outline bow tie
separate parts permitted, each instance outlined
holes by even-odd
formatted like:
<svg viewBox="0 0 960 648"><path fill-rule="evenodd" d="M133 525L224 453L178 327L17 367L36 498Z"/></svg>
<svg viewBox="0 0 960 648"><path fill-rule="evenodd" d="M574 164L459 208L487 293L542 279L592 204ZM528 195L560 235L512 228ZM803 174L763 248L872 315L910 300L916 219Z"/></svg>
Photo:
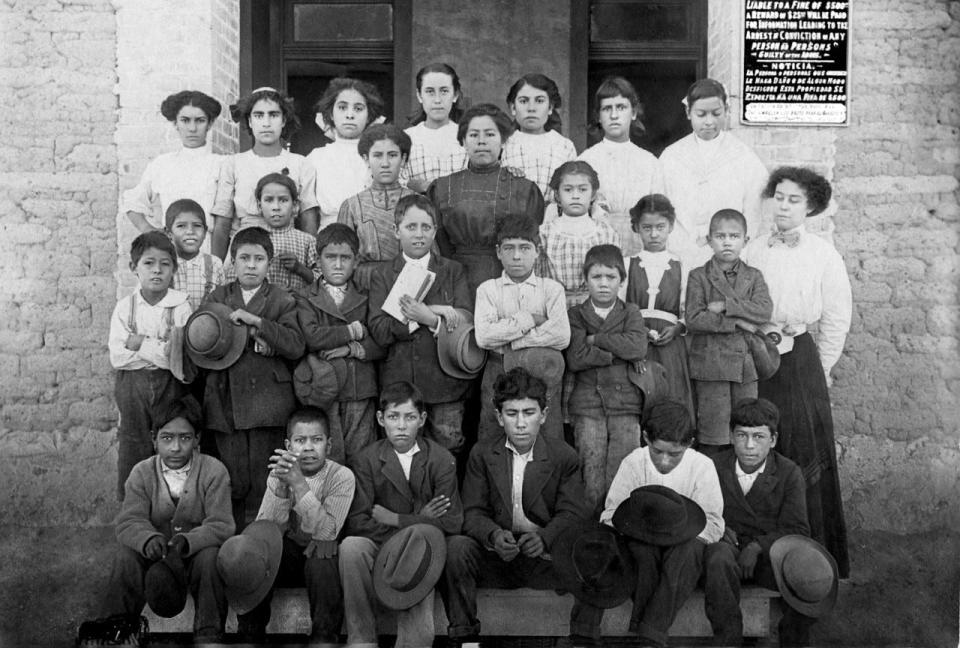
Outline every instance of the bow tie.
<svg viewBox="0 0 960 648"><path fill-rule="evenodd" d="M792 248L796 247L800 241L800 233L797 229L785 232L779 231L774 232L768 239L768 246L772 247L781 246Z"/></svg>

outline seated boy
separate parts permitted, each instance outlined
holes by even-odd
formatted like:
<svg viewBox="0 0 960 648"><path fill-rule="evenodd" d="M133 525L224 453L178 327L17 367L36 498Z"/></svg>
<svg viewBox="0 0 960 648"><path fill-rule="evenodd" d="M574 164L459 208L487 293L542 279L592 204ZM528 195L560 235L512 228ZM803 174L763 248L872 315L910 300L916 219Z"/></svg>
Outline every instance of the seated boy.
<svg viewBox="0 0 960 648"><path fill-rule="evenodd" d="M609 490L600 522L611 524L618 507L639 487L651 485L663 486L697 503L706 515L706 525L695 538L665 547L630 538L627 545L637 562L638 578L630 624L630 632L637 632L641 645L662 646L667 645L668 631L678 611L695 587L702 572L704 547L719 541L723 534L723 501L716 471L710 459L690 448L695 437L686 407L677 402L668 401L655 404L650 410L643 434L647 445L632 452L622 462ZM571 626L571 633L582 637L586 643L598 640L603 610L583 603L585 623Z"/></svg>
<svg viewBox="0 0 960 648"><path fill-rule="evenodd" d="M258 506L264 494L263 470L274 449L282 445L286 422L296 406L291 375L286 361L298 360L304 353L303 339L297 323L295 298L284 289L266 281L267 269L274 252L269 234L261 228L251 227L238 231L231 244L231 256L238 278L214 290L206 302L224 304L233 309L229 317L233 323L248 326L250 334L247 344L237 361L226 369L209 371L206 380L204 411L207 428L215 432L218 451L231 476L234 517L240 531L245 525L247 503Z"/></svg>
<svg viewBox="0 0 960 648"><path fill-rule="evenodd" d="M459 533L463 519L463 511L458 490L455 461L452 455L439 444L419 435L427 419L427 408L418 388L406 381L387 385L381 393L377 421L383 426L386 437L363 450L355 461L356 493L347 524L348 537L343 540L340 549L340 570L343 588L348 645L375 646L377 641L372 568L381 546L400 529L419 524L434 525L448 535ZM432 590L427 597L407 610L399 610L397 622L397 647L431 647L434 639L434 598Z"/></svg>
<svg viewBox="0 0 960 648"><path fill-rule="evenodd" d="M441 584L449 622L448 635L457 643L476 642L481 630L480 621L477 617L477 587L556 589L561 582L549 555L554 540L565 530L583 521L588 515L576 452L562 441L539 434L546 417L546 384L522 368L515 368L498 378L494 386L496 417L503 433L474 446L470 454L463 483L464 511L464 534L448 538L447 564ZM577 623L579 606L571 612L571 624Z"/></svg>
<svg viewBox="0 0 960 648"><path fill-rule="evenodd" d="M495 381L507 370L519 365L547 384L546 421L542 430L542 435L563 440L560 396L564 366L561 351L566 348L571 338L563 286L554 280L537 276L533 270L538 257L539 236L536 223L525 217L505 219L497 231L497 255L503 267L503 276L485 281L477 289L474 323L477 342L481 348L490 350L481 383L481 418L478 435L480 441L497 437L499 433L493 399Z"/></svg>
<svg viewBox="0 0 960 648"><path fill-rule="evenodd" d="M256 519L276 522L285 529L281 562L273 587L306 587L311 615L310 642L337 643L343 616L343 603L338 570L337 539L347 517L354 494L355 484L353 473L347 468L326 457L329 435L326 415L318 408L303 408L292 415L287 424L287 435L283 449L276 449L270 460L270 471L264 496ZM247 614L238 615L238 632L255 641L263 641L270 618L272 589L263 600Z"/></svg>
<svg viewBox="0 0 960 648"><path fill-rule="evenodd" d="M713 251L713 257L703 266L692 270L689 275L686 298L686 325L691 336L689 368L696 392L698 430L698 450L710 455L730 447L729 417L732 404L746 397L755 398L758 392L756 368L744 335L770 320L773 306L767 287L761 272L740 260L740 254L748 238L745 217L737 210L725 209L715 213L710 221L708 241Z"/></svg>
<svg viewBox="0 0 960 648"><path fill-rule="evenodd" d="M332 459L351 465L359 452L376 439L375 421L377 382L375 362L385 355L383 350L372 338L367 329L368 297L351 281L356 267L359 243L357 234L346 225L334 223L324 228L317 236L317 248L322 276L317 281L298 292L298 321L309 353L315 353L324 361L340 360L343 375L340 390L334 403L326 409L329 417L328 454Z"/></svg>
<svg viewBox="0 0 960 648"><path fill-rule="evenodd" d="M177 253L169 238L159 230L138 235L132 242L130 268L137 275L139 286L134 293L119 300L111 316L108 344L111 365L117 370L115 381L115 397L120 414L118 429L118 499L123 499L125 482L134 465L154 453L150 432L159 426L158 416L187 391L170 370L170 338L174 328L185 324L192 310L185 293L169 288L177 268Z"/></svg>
<svg viewBox="0 0 960 648"><path fill-rule="evenodd" d="M374 341L387 350L386 359L379 364L379 378L381 386L403 381L414 383L421 390L427 413L427 434L452 453L460 452L464 442L461 426L464 412L464 398L471 381L447 375L441 368L435 336L439 326L446 326L451 330L460 325L461 315L454 309L463 309L472 313L473 300L468 291L463 268L460 264L431 252L436 232L436 208L426 197L414 193L399 199L396 210L396 235L400 243L401 253L391 261L381 263L373 273L369 298L369 332ZM400 299L402 314L409 321L400 321L381 309L404 265L408 263L418 265L436 273L433 284L422 300L417 302L410 294Z"/></svg>
<svg viewBox="0 0 960 648"><path fill-rule="evenodd" d="M115 555L102 611L104 616L118 614L139 615L145 603L145 576L151 565L163 559L182 560L187 578L187 586L195 601L194 638L217 641L222 635L227 612L227 602L216 566L217 548L235 532L230 507L230 482L226 468L218 460L198 452L200 415L199 406L191 396L167 404L153 438L157 455L136 463L125 485L125 494L117 520L116 536L120 546ZM175 598L183 593L170 592L168 596Z"/></svg>
<svg viewBox="0 0 960 648"><path fill-rule="evenodd" d="M773 449L777 441L779 414L775 404L763 399L743 399L733 407L730 423L733 448L713 457L723 494L725 531L721 541L708 546L705 553L705 606L718 646L740 646L743 639L743 623L740 605L741 581L755 583L773 590L778 589L770 559L770 548L778 538L790 534L809 535L803 474L797 465ZM780 645L785 646L808 646L809 628L815 620L784 605L785 613L779 625Z"/></svg>
<svg viewBox="0 0 960 648"><path fill-rule="evenodd" d="M198 203L190 199L179 199L170 204L165 215L166 230L175 245L178 259L177 268L173 280L173 288L187 294L190 305L195 310L214 288L225 283L225 279L222 262L219 258L201 250L207 234L207 223L203 209Z"/></svg>

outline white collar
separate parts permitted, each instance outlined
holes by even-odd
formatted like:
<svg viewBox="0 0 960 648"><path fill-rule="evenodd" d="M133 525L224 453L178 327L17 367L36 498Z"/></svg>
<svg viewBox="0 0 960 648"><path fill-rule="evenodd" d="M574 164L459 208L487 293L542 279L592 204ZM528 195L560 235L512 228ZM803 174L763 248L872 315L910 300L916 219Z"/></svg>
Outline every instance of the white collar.
<svg viewBox="0 0 960 648"><path fill-rule="evenodd" d="M160 463L162 474L171 474L184 476L187 475L192 467L193 461L192 455L190 459L183 467L176 469L168 467L163 461L158 459Z"/></svg>
<svg viewBox="0 0 960 648"><path fill-rule="evenodd" d="M179 306L187 301L187 294L177 290L169 288L166 294L157 303L152 305L152 307L159 308L166 308ZM141 303L147 306L151 306L143 297L139 285L135 292L136 299Z"/></svg>
<svg viewBox="0 0 960 648"><path fill-rule="evenodd" d="M409 450L405 452L398 452L395 448L394 451L398 457L412 457L420 451L419 443L415 442L413 446Z"/></svg>
<svg viewBox="0 0 960 648"><path fill-rule="evenodd" d="M766 460L765 458L764 462L756 470L751 473L746 473L742 468L739 462L739 459L735 459L735 473L738 479L747 478L754 479L765 470Z"/></svg>
<svg viewBox="0 0 960 648"><path fill-rule="evenodd" d="M521 453L513 444L509 438L506 439L505 446L511 453L523 459L528 461L532 459L533 452L537 442L539 439L539 435L527 452Z"/></svg>
<svg viewBox="0 0 960 648"><path fill-rule="evenodd" d="M418 259L414 259L410 257L405 253L401 252L403 258L405 262L413 265L428 269L431 256L430 252Z"/></svg>

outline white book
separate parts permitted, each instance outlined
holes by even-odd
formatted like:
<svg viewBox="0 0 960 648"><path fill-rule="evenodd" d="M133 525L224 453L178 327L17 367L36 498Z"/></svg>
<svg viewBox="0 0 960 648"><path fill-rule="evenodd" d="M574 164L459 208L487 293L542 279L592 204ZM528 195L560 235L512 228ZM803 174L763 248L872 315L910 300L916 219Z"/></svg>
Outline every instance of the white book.
<svg viewBox="0 0 960 648"><path fill-rule="evenodd" d="M408 295L418 302L422 302L432 286L437 274L416 264L405 263L383 304L382 310L401 322L409 324L411 333L419 327L418 323L410 321L403 316L400 305L400 300L404 295Z"/></svg>

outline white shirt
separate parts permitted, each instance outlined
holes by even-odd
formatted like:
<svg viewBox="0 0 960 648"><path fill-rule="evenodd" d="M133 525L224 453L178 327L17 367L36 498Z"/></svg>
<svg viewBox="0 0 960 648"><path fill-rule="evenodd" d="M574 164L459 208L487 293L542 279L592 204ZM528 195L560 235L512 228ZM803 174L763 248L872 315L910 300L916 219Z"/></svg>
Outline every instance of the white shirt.
<svg viewBox="0 0 960 648"><path fill-rule="evenodd" d="M429 264L431 255L429 252L422 257L418 259L415 259L410 257L404 253L401 253L405 263L413 265L425 269L429 269Z"/></svg>
<svg viewBox="0 0 960 648"><path fill-rule="evenodd" d="M164 314L167 308L172 308L172 327L183 327L192 312L186 293L169 289L164 297L155 305L151 305L143 299L139 288L131 294L119 300L111 316L108 344L111 365L116 369L127 370L152 369L169 369L168 353L170 328L165 321ZM135 300L134 322L137 334L146 336L137 351L132 351L126 348L126 341L133 331L129 325L130 301Z"/></svg>
<svg viewBox="0 0 960 648"><path fill-rule="evenodd" d="M342 202L360 192L372 183L368 166L358 152L358 139L337 139L322 147L315 148L306 158L316 171L316 195L320 210L320 229L336 221Z"/></svg>
<svg viewBox="0 0 960 648"><path fill-rule="evenodd" d="M161 472L170 492L171 496L175 499L179 499L181 495L190 470L192 466L192 457L186 465L178 469L168 468L161 460Z"/></svg>
<svg viewBox="0 0 960 648"><path fill-rule="evenodd" d="M419 445L416 443L407 451L402 453L395 450L394 451L398 459L405 477L409 482L412 463L414 455L420 451Z"/></svg>
<svg viewBox="0 0 960 648"><path fill-rule="evenodd" d="M687 449L678 464L667 474L660 473L650 459L648 446L633 451L623 459L610 487L600 521L612 526L612 518L619 505L629 497L631 492L640 486L655 485L666 486L698 503L706 514L706 526L698 536L708 543L718 542L724 533L723 498L716 469L711 459L692 449Z"/></svg>
<svg viewBox="0 0 960 648"><path fill-rule="evenodd" d="M782 328L787 325L808 325L819 321L817 345L823 370L828 374L841 355L852 317L852 291L844 262L838 251L821 237L807 233L804 227L799 226L800 240L796 247L769 246L769 234L758 237L748 243L741 256L742 260L762 271L773 303L772 321Z"/></svg>
<svg viewBox="0 0 960 648"><path fill-rule="evenodd" d="M241 288L241 294L244 304L248 305L250 301L260 288L260 286L253 289L245 289Z"/></svg>
<svg viewBox="0 0 960 648"><path fill-rule="evenodd" d="M591 302L591 306L597 315L604 321L615 305L615 303L608 307L603 308L599 307L592 303Z"/></svg>
<svg viewBox="0 0 960 648"><path fill-rule="evenodd" d="M757 469L751 473L744 472L740 465L739 460L735 461L735 473L744 496L748 494L759 475L765 470L766 461Z"/></svg>
<svg viewBox="0 0 960 648"><path fill-rule="evenodd" d="M512 518L512 531L516 533L535 532L542 529L526 517L523 510L522 500L524 479L526 467L533 459L533 446L525 453L520 453L513 445L508 438L505 445L511 456L512 473L511 488Z"/></svg>
<svg viewBox="0 0 960 648"><path fill-rule="evenodd" d="M464 169L467 164L466 152L457 140L458 123L450 122L437 129L427 128L425 121L404 130L411 139L412 145L408 160L401 173L401 183L405 185L414 180L427 184L439 178Z"/></svg>

